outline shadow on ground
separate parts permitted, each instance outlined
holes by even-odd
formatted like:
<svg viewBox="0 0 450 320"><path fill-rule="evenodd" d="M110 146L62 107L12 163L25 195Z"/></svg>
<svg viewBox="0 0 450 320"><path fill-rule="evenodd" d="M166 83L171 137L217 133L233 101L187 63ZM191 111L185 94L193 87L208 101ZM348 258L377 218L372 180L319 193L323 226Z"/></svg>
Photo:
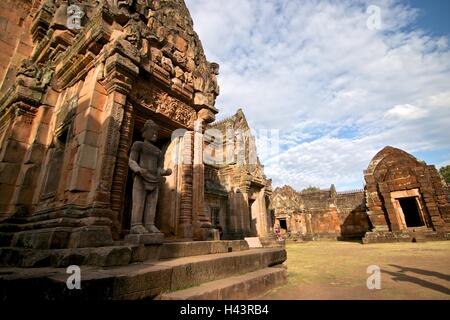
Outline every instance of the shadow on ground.
<svg viewBox="0 0 450 320"><path fill-rule="evenodd" d="M382 270L382 273L385 273L391 275L393 281L404 281L413 283L429 289L437 291L445 294L450 295L450 289L442 285L433 283L434 282L429 281L406 274L406 272L419 274L419 275L435 277L450 282L450 276L445 274L433 271L425 270L417 268L405 267L393 264L388 265L400 270L396 272L386 270Z"/></svg>

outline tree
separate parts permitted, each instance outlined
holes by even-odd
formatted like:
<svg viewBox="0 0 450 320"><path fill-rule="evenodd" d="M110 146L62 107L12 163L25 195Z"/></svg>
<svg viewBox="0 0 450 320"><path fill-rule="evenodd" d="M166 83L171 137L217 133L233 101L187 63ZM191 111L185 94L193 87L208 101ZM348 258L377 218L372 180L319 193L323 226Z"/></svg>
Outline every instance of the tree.
<svg viewBox="0 0 450 320"><path fill-rule="evenodd" d="M450 184L450 165L446 165L448 166L441 167L439 170L439 172L443 177L444 179L447 184Z"/></svg>
<svg viewBox="0 0 450 320"><path fill-rule="evenodd" d="M320 188L319 187L311 186L311 185L301 191L302 192L309 192L320 191Z"/></svg>

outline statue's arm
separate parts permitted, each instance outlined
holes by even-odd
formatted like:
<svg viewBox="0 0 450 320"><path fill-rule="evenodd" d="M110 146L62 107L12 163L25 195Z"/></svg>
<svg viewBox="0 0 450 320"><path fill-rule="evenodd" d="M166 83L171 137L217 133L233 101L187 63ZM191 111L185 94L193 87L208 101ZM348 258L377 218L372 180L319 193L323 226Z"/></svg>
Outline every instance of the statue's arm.
<svg viewBox="0 0 450 320"><path fill-rule="evenodd" d="M135 143L132 147L129 159L129 166L132 171L136 174L138 174L141 172L141 168L138 163L139 159L139 145Z"/></svg>
<svg viewBox="0 0 450 320"><path fill-rule="evenodd" d="M164 169L164 157L162 153L161 153L158 158L158 169L161 176L170 176L172 174L172 170L170 168L168 169Z"/></svg>

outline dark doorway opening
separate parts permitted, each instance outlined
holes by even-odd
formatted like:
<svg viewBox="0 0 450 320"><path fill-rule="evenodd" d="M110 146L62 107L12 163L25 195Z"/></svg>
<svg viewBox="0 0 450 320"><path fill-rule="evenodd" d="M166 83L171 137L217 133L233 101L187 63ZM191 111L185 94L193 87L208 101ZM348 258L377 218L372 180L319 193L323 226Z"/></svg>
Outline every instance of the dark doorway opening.
<svg viewBox="0 0 450 320"><path fill-rule="evenodd" d="M285 219L281 219L279 220L280 224L280 228L286 230L287 232L287 224Z"/></svg>
<svg viewBox="0 0 450 320"><path fill-rule="evenodd" d="M410 198L404 198L398 199L399 202L405 217L405 220L407 227L417 227L424 226L424 223L421 217L415 196Z"/></svg>

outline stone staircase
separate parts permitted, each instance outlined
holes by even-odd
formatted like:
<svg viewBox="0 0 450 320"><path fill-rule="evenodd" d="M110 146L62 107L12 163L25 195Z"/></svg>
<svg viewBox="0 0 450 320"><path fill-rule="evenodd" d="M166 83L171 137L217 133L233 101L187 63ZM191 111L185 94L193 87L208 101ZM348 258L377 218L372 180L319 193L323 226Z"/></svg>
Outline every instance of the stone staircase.
<svg viewBox="0 0 450 320"><path fill-rule="evenodd" d="M286 281L286 270L282 264L286 259L286 251L282 248L265 248L249 249L243 241L208 241L200 242L166 243L162 245L159 260L152 260L121 266L106 267L94 266L81 266L81 290L69 290L66 283L69 276L64 268L0 268L0 296L4 300L26 299L49 300L92 300L131 299L135 300L148 299L245 299L254 297Z"/></svg>
<svg viewBox="0 0 450 320"><path fill-rule="evenodd" d="M241 300L254 297L268 290L286 283L286 269L282 266L277 267L270 267L251 272L241 275L233 276L205 283L195 287L164 294L160 296L160 300L225 300L236 299Z"/></svg>

